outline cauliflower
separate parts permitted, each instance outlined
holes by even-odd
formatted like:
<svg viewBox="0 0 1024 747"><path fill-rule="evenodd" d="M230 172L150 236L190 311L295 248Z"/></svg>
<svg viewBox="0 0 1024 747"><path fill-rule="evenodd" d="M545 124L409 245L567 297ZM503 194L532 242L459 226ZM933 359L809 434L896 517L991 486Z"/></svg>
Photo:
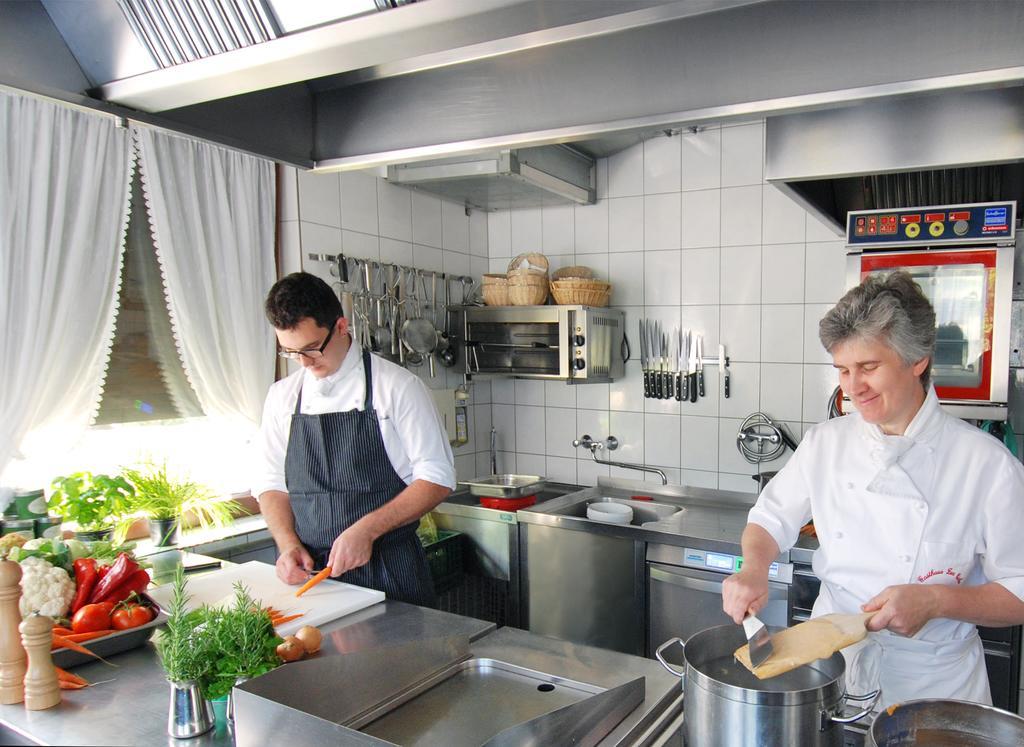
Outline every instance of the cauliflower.
<svg viewBox="0 0 1024 747"><path fill-rule="evenodd" d="M54 566L42 558L30 557L24 559L20 564L22 569L20 611L23 617L37 611L41 614L54 618L66 616L75 595L76 590L74 582L65 570Z"/></svg>

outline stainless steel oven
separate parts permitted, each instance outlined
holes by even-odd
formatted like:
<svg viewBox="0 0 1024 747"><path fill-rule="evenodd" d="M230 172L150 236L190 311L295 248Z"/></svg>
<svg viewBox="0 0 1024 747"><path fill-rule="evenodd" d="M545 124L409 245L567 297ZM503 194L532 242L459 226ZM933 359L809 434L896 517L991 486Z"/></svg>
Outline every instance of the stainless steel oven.
<svg viewBox="0 0 1024 747"><path fill-rule="evenodd" d="M722 610L722 585L726 577L742 568L742 558L730 552L648 543L646 552L647 570L648 623L646 655L652 657L657 646L674 637L685 639L706 628L733 622ZM769 573L769 602L758 616L767 626L785 628L790 620L789 588L792 581L793 566L788 563L776 562L771 565Z"/></svg>
<svg viewBox="0 0 1024 747"><path fill-rule="evenodd" d="M597 383L614 381L624 375L624 314L621 310L581 306L551 305L552 306L463 307L465 331L465 373L472 377L499 375L533 379L562 380L572 383Z"/></svg>
<svg viewBox="0 0 1024 747"><path fill-rule="evenodd" d="M869 274L903 270L909 272L932 302L936 312L937 332L932 374L939 400L951 413L966 418L1006 421L1009 373L1015 243L1020 243L1020 232L1015 232L1016 202L995 202L944 206L849 212L848 219L848 287L853 287Z"/></svg>

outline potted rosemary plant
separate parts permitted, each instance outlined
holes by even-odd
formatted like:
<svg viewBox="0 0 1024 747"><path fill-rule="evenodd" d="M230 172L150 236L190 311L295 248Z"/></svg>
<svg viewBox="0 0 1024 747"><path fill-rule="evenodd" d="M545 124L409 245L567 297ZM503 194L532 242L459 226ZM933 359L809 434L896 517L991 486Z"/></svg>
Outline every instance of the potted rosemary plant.
<svg viewBox="0 0 1024 747"><path fill-rule="evenodd" d="M226 526L236 515L231 504L221 501L206 487L193 481L170 474L166 464L149 463L139 468L125 468L122 473L135 489L126 504L129 513L144 516L149 519L151 540L158 546L172 545L177 543L179 529L186 515L197 525L204 528Z"/></svg>
<svg viewBox="0 0 1024 747"><path fill-rule="evenodd" d="M115 527L120 525L125 515L131 511L128 506L133 497L134 488L123 476L113 476L83 471L56 478L52 483L48 506L65 520L73 522L77 525L76 536L80 539L88 540L109 539Z"/></svg>

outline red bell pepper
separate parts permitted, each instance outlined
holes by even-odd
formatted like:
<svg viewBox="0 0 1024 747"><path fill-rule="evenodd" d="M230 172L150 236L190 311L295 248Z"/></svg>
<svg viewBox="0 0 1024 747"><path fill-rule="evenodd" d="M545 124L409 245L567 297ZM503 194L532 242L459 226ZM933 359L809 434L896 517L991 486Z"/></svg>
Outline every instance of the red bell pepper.
<svg viewBox="0 0 1024 747"><path fill-rule="evenodd" d="M135 571L119 585L110 590L107 594L98 600L99 603L107 602L111 602L116 604L125 600L134 593L139 594L143 592L148 586L150 582L150 574L145 570L140 568Z"/></svg>
<svg viewBox="0 0 1024 747"><path fill-rule="evenodd" d="M71 606L72 615L87 603L99 578L95 558L78 558L73 563L73 568L76 586L76 593Z"/></svg>
<svg viewBox="0 0 1024 747"><path fill-rule="evenodd" d="M117 557L107 574L98 581L93 589L89 601L94 603L105 599L113 589L124 583L139 567L137 563L129 557L127 553L122 552Z"/></svg>

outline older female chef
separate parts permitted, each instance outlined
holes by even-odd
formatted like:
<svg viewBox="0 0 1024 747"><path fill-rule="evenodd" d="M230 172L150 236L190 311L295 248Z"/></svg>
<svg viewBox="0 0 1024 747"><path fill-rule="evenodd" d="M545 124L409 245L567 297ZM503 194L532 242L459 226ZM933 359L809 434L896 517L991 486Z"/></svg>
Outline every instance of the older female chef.
<svg viewBox="0 0 1024 747"><path fill-rule="evenodd" d="M846 294L820 321L819 338L832 356L844 392L851 398L858 412L811 428L789 462L765 488L750 513L742 539L744 568L725 582L723 608L738 624L749 610L756 612L766 603L768 564L796 541L800 527L813 517L820 544L812 566L823 584L812 614L873 612L866 641L845 650L848 686L855 693L881 686L883 705L918 698L953 698L991 704L982 646L975 626L1011 626L1024 621L1024 468L997 439L942 411L929 380L936 316L928 300L906 272L883 277L872 276Z"/></svg>

